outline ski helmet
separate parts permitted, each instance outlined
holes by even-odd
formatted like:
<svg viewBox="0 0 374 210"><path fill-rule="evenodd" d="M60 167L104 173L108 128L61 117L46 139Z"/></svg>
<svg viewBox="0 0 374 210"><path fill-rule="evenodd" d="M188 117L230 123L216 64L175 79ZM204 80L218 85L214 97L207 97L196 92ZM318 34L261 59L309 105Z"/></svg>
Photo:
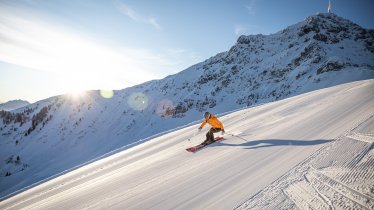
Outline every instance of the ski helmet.
<svg viewBox="0 0 374 210"><path fill-rule="evenodd" d="M209 112L205 112L204 117L205 118L209 117L208 118L210 117L210 113Z"/></svg>

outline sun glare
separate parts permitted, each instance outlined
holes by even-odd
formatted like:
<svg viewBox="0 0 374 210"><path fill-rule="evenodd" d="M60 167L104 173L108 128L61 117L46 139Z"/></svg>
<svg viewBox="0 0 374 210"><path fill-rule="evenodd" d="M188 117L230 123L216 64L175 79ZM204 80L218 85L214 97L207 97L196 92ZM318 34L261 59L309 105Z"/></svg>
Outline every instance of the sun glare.
<svg viewBox="0 0 374 210"><path fill-rule="evenodd" d="M86 91L82 90L76 90L72 91L68 93L69 97L75 100L79 100L85 97L86 93Z"/></svg>
<svg viewBox="0 0 374 210"><path fill-rule="evenodd" d="M114 95L113 89L121 89L159 77L159 75L154 73L155 66L168 67L173 65L168 61L167 56L155 54L147 49L141 49L125 48L99 41L82 32L78 32L64 25L56 24L32 16L27 19L22 18L23 11L10 12L0 7L0 19L4 19L8 21L6 25L0 21L1 35L5 37L0 40L0 60L13 64L41 71L46 71L49 78L49 91L58 94L66 94L74 99L78 99L84 97L84 90L93 90L104 89L100 93L103 98L111 99ZM138 109L143 109L147 104L147 98L139 95L131 103ZM131 74L134 70L137 74ZM144 101L139 99L144 97Z"/></svg>

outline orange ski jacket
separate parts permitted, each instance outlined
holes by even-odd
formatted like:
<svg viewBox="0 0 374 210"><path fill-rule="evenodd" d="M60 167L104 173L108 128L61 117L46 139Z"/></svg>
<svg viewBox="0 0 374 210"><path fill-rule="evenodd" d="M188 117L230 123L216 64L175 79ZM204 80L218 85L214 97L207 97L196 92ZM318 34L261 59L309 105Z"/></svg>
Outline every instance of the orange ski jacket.
<svg viewBox="0 0 374 210"><path fill-rule="evenodd" d="M224 130L224 126L223 126L222 122L221 122L212 114L211 113L209 119L206 119L206 117L200 126L200 128L203 128L206 124L206 123L210 124L213 128L219 128L223 131Z"/></svg>

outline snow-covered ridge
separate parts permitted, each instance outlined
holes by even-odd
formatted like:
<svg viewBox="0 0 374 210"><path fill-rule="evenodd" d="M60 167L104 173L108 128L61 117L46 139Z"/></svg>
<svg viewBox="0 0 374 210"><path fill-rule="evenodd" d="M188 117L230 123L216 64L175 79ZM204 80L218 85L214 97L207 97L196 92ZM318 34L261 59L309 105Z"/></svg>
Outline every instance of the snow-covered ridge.
<svg viewBox="0 0 374 210"><path fill-rule="evenodd" d="M65 96L56 96L5 114L0 123L0 160L6 160L0 166L0 196L4 195L65 170L83 163L116 149L148 137L200 119L203 113L208 110L214 113L220 113L268 102L274 101L314 90L333 86L351 81L374 78L374 56L373 47L374 33L372 29L366 29L333 14L319 14L271 35L252 35L239 37L237 43L226 52L220 53L177 74L122 90L115 91L112 99L101 98L99 91L90 91L80 98Z"/></svg>
<svg viewBox="0 0 374 210"><path fill-rule="evenodd" d="M0 104L0 110L9 111L23 107L30 104L28 101L20 100L11 100L13 101L9 101L5 103Z"/></svg>

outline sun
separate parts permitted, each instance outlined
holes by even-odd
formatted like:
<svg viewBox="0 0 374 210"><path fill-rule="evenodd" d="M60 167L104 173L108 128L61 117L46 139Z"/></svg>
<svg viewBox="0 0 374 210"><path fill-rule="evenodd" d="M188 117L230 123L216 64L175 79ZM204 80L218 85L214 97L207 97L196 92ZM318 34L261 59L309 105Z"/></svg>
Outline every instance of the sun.
<svg viewBox="0 0 374 210"><path fill-rule="evenodd" d="M79 89L74 90L71 91L66 95L70 96L68 97L76 101L79 100L84 99L87 94L87 91L85 90Z"/></svg>
<svg viewBox="0 0 374 210"><path fill-rule="evenodd" d="M71 96L75 97L79 97L83 95L85 91L81 90L75 90L77 91L73 91L69 93Z"/></svg>

